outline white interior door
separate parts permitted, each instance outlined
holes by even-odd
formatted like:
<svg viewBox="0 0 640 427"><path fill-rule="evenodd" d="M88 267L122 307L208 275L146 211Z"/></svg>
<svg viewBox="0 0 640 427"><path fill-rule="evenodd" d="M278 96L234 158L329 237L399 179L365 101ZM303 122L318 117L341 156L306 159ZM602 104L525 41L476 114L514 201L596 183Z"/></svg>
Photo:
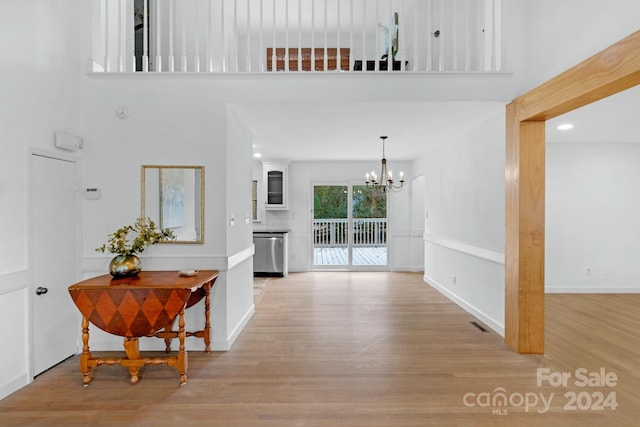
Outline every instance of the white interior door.
<svg viewBox="0 0 640 427"><path fill-rule="evenodd" d="M75 162L33 154L31 158L30 171L30 263L29 268L31 273L30 292L32 319L32 344L33 376L37 375L77 352L76 338L78 333L77 311L66 288L77 281L78 251L78 233L77 218L78 208L77 171Z"/></svg>

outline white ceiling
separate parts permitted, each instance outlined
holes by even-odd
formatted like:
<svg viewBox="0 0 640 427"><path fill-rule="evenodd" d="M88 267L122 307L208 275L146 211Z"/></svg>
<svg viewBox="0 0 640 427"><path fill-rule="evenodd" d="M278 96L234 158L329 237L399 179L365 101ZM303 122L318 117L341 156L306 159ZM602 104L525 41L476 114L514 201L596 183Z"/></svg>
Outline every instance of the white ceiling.
<svg viewBox="0 0 640 427"><path fill-rule="evenodd" d="M504 113L505 104L496 102L287 102L268 103L239 103L231 105L241 120L253 134L254 151L262 154L264 159L313 160L375 160L380 158L382 149L379 136L387 135L386 156L391 160L412 160L438 144L447 141L484 120ZM640 86L547 121L547 142L600 142L640 143ZM574 124L574 130L561 132L556 129L558 124L566 122Z"/></svg>
<svg viewBox="0 0 640 427"><path fill-rule="evenodd" d="M640 143L640 85L553 119L547 121L546 128L546 136L547 142L569 143L573 142L594 143ZM575 127L569 131L557 131L557 126L563 123L572 123Z"/></svg>
<svg viewBox="0 0 640 427"><path fill-rule="evenodd" d="M271 103L233 104L232 108L253 134L254 152L260 152L264 158L299 160L379 160L382 153L381 135L387 135L386 154L390 160L410 160L414 159L439 142L445 141L493 115L504 112L504 104L495 102L349 102L291 103Z"/></svg>

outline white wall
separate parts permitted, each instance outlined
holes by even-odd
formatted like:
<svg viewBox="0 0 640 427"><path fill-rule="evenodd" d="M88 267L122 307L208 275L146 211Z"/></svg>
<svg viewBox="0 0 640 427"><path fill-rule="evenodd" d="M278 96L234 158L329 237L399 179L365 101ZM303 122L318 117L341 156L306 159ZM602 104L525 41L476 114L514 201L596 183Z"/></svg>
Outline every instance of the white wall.
<svg viewBox="0 0 640 427"><path fill-rule="evenodd" d="M416 160L413 165L414 174L423 174L425 181L424 205L425 225L425 281L449 297L498 332L503 334L504 320L504 160L505 153L504 108L502 104L496 104L493 113L478 123L458 138L442 142L439 147Z"/></svg>
<svg viewBox="0 0 640 427"><path fill-rule="evenodd" d="M640 144L601 143L597 144L547 144L546 218L546 248L545 279L547 292L640 292L640 264L637 259L640 252L640 194L637 187L640 182Z"/></svg>
<svg viewBox="0 0 640 427"><path fill-rule="evenodd" d="M548 80L638 30L638 18L640 14L640 3L636 0L616 0L607 2L592 0L537 0L524 2L526 20L525 25L525 42L526 54L525 83L519 95Z"/></svg>
<svg viewBox="0 0 640 427"><path fill-rule="evenodd" d="M27 231L28 217L28 147L43 147L52 148L54 131L59 130L77 133L75 117L79 107L76 102L80 77L80 62L83 28L80 16L68 11L82 8L83 0L63 0L52 2L45 0L24 1L18 0L5 0L0 7L0 38L4 40L0 62L0 127L2 131L0 146L0 233L2 240L0 247L0 320L6 327L2 335L3 341L12 348L0 355L0 399L29 382L28 324L29 315L27 311L28 285Z"/></svg>

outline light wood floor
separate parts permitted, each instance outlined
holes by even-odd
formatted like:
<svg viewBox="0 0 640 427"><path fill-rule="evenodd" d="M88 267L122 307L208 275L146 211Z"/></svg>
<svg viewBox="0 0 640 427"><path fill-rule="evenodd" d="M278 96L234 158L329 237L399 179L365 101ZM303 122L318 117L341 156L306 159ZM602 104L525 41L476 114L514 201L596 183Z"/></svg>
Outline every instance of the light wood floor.
<svg viewBox="0 0 640 427"><path fill-rule="evenodd" d="M118 366L102 366L93 370L95 380L84 389L76 356L36 378L32 384L0 401L0 425L95 426L537 426L551 427L637 426L640 419L640 295L581 295L553 294L546 297L547 355L517 355L503 345L503 339L493 331L483 332L471 323L476 320L423 282L421 274L403 273L316 273L290 274L288 278L269 279L259 296L255 315L229 352L189 353L189 383L180 388L175 370L164 366L147 366L138 385L129 384L127 370ZM574 373L580 367L592 372L604 369L618 376L615 387L577 387ZM566 371L573 374L566 386L536 385L537 368L547 368L552 377ZM585 405L598 397L596 393L616 394L617 410L587 410ZM498 396L502 390L509 400L505 406L478 406L485 398ZM564 393L575 393L584 409L566 410L570 397ZM534 396L552 401L546 413L540 400L534 406ZM532 406L526 411L521 399L528 399Z"/></svg>

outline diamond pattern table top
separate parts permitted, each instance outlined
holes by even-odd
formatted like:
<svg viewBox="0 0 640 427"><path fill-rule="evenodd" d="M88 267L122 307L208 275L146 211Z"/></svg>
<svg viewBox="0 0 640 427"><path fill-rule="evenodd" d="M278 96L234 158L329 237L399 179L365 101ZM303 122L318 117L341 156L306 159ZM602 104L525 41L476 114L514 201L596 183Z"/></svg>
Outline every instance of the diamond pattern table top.
<svg viewBox="0 0 640 427"><path fill-rule="evenodd" d="M189 277L181 276L175 271L144 271L133 277L114 279L109 275L98 276L75 284L69 287L69 292L74 302L84 317L97 327L109 333L126 337L139 337L154 334L173 321L184 307L193 305L202 298L201 288L206 284L214 282L218 272L213 270L199 272L194 276Z"/></svg>

